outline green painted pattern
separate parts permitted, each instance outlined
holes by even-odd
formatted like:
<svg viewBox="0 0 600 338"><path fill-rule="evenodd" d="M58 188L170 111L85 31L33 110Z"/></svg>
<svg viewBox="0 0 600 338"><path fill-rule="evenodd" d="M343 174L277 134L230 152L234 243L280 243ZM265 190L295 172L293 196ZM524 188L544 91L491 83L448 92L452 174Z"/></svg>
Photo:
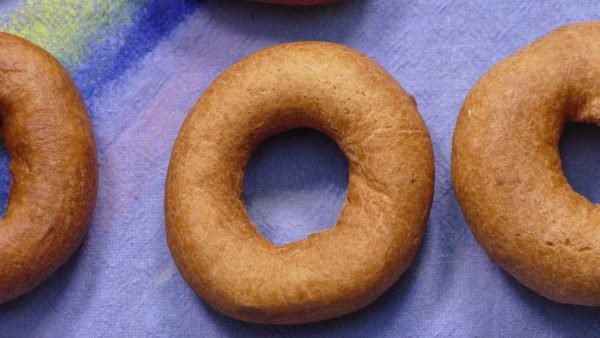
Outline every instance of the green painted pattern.
<svg viewBox="0 0 600 338"><path fill-rule="evenodd" d="M23 37L43 47L53 54L68 68L73 68L93 52L89 42L103 43L107 38L109 28L118 25L125 25L129 23L133 14L145 1L140 0L18 0L16 8L12 13L0 17L0 29Z"/></svg>

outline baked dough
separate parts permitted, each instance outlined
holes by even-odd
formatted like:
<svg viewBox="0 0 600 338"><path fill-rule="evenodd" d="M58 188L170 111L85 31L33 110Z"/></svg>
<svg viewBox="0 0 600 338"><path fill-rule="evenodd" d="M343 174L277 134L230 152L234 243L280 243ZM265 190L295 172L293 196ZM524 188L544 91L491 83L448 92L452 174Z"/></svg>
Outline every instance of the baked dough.
<svg viewBox="0 0 600 338"><path fill-rule="evenodd" d="M213 82L189 114L175 142L167 176L165 204L168 243L177 267L189 285L209 304L223 313L245 321L286 324L316 321L342 315L366 306L388 289L408 267L422 239L431 204L434 181L434 164L430 137L414 101L387 72L369 58L347 47L326 42L304 42L279 45L251 55L229 68ZM349 182L347 196L338 222L332 229L311 235L306 239L281 246L274 245L262 236L250 221L241 198L244 168L256 145L267 137L295 127L311 127L332 136L349 160Z"/></svg>
<svg viewBox="0 0 600 338"><path fill-rule="evenodd" d="M543 296L558 302L594 306L600 306L600 208L572 190L562 171L558 145L566 121L600 123L600 21L562 27L500 62L482 77L470 92L459 115L453 140L452 174L456 194L465 216L476 238L494 260L519 281Z"/></svg>
<svg viewBox="0 0 600 338"><path fill-rule="evenodd" d="M97 171L96 152L92 129L84 105L77 89L68 74L52 56L42 49L25 40L6 33L0 33L0 117L2 124L2 133L10 158L10 171L12 178L7 211L0 223L0 303L6 302L27 292L42 282L67 260L80 244L86 232L95 202L97 186Z"/></svg>

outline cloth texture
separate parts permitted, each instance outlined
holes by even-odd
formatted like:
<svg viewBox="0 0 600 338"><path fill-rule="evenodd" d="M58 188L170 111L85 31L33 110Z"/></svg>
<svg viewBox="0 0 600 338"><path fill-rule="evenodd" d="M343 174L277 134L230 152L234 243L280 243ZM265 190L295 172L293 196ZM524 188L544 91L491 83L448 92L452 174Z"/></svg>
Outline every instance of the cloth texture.
<svg viewBox="0 0 600 338"><path fill-rule="evenodd" d="M97 139L100 181L97 204L86 239L70 260L33 292L0 306L0 336L71 337L179 337L312 336L335 337L576 337L591 337L600 335L600 309L558 304L543 298L521 285L490 260L471 234L455 198L450 175L451 143L456 118L464 98L478 78L497 62L559 26L570 23L600 19L600 2L594 0L500 1L472 0L351 0L321 7L293 8L233 0L194 1L190 0L10 0L0 2L0 28L30 39L54 54L73 76L87 104ZM281 326L249 324L223 316L202 302L180 276L170 255L165 238L164 185L171 148L187 113L212 80L235 61L260 49L278 43L304 40L325 40L349 45L378 61L415 99L432 137L436 165L435 194L425 239L410 269L382 297L364 309L340 318L306 325ZM277 244L299 240L314 232L333 226L343 205L348 177L347 160L332 140L317 132L300 128L274 137L259 146L247 167L243 196L251 219L258 224L260 231ZM600 129L589 125L568 125L560 145L565 172L574 189L595 202L600 202ZM7 153L3 149L0 158L0 197L6 202L10 182Z"/></svg>

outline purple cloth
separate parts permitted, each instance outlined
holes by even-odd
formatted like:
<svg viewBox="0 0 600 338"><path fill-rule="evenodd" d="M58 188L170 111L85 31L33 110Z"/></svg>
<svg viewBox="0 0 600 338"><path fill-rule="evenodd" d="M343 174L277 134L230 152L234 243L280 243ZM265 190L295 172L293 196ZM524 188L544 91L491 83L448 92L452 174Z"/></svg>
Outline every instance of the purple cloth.
<svg viewBox="0 0 600 338"><path fill-rule="evenodd" d="M477 79L495 63L560 25L600 18L600 1L541 1L452 1L358 0L314 8L289 8L231 0L198 1L160 0L132 19L134 31L110 36L86 63L70 69L83 93L95 126L100 164L100 190L92 224L83 245L67 264L33 292L0 307L0 336L92 337L97 336L187 336L212 337L263 336L387 337L410 336L436 337L507 336L534 337L596 336L600 334L600 309L563 305L543 299L514 280L489 259L473 237L455 200L450 177L451 141L456 117L464 98ZM189 288L176 269L167 248L163 210L164 183L171 147L187 112L213 79L233 62L261 48L285 41L324 40L345 44L368 54L390 72L415 99L432 136L436 162L435 197L424 242L409 270L380 299L364 309L340 318L306 325L280 326L248 324L220 315L202 302ZM261 145L247 166L244 196L252 219L258 223L261 232L277 244L305 238L310 233L332 226L339 214L347 185L347 162L332 140L316 132L301 128L273 138ZM569 125L561 144L566 174L575 189L595 202L600 202L600 130L595 126ZM103 62L106 54L116 55L116 62ZM6 193L8 184L0 179Z"/></svg>

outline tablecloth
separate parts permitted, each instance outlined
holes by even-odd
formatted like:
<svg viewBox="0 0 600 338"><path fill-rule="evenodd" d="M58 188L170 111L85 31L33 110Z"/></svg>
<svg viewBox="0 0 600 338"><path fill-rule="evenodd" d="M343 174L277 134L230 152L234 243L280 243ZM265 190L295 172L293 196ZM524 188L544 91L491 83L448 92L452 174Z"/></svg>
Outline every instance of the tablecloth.
<svg viewBox="0 0 600 338"><path fill-rule="evenodd" d="M600 1L442 0L351 0L338 4L308 8L290 8L231 0L11 0L0 2L0 28L27 38L52 52L71 73L85 99L94 127L98 148L100 180L98 201L87 237L73 257L48 280L28 294L0 307L0 336L73 337L117 336L214 337L264 336L387 337L410 336L462 337L487 336L554 337L600 335L600 309L554 304L520 285L489 259L469 231L453 193L450 175L451 139L456 117L466 94L478 78L495 63L558 26L568 23L600 19ZM304 325L282 326L248 324L225 317L205 305L184 282L173 263L166 244L163 206L165 177L172 145L187 112L213 79L235 61L259 49L284 41L325 40L350 45L375 59L413 95L431 133L436 161L435 195L426 237L411 267L389 291L367 308L337 319ZM276 136L259 147L248 165L243 196L251 218L268 238L281 245L334 225L345 196L348 175L345 157L329 138L312 130L299 129ZM574 189L595 202L600 202L600 132L596 126L569 125L560 145L565 172ZM6 201L10 179L7 169L8 157L3 149L0 164L0 197Z"/></svg>

